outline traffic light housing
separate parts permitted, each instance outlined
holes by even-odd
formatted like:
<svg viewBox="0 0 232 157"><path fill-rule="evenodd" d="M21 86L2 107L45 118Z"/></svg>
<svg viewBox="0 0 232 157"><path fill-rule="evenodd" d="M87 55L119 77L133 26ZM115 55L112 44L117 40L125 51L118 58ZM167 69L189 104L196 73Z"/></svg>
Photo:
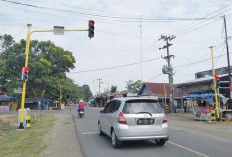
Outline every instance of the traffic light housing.
<svg viewBox="0 0 232 157"><path fill-rule="evenodd" d="M91 40L92 37L94 37L94 26L95 22L93 20L89 20L89 27L88 36Z"/></svg>
<svg viewBox="0 0 232 157"><path fill-rule="evenodd" d="M28 76L29 68L27 67L23 67L22 74L22 81L27 81L28 80Z"/></svg>
<svg viewBox="0 0 232 157"><path fill-rule="evenodd" d="M216 88L219 88L220 84L220 77L219 76L215 76L216 86Z"/></svg>

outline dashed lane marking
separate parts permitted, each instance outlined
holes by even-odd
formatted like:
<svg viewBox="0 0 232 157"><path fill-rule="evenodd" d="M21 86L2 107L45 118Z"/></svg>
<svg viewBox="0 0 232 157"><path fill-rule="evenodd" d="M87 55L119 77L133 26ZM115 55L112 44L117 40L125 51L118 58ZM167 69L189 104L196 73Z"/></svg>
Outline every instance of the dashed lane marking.
<svg viewBox="0 0 232 157"><path fill-rule="evenodd" d="M167 142L169 143L179 147L194 153L199 155L203 157L209 157L209 156L201 153L189 148L183 146L173 142L169 141Z"/></svg>
<svg viewBox="0 0 232 157"><path fill-rule="evenodd" d="M100 132L85 132L81 134L85 135L94 134L98 134Z"/></svg>

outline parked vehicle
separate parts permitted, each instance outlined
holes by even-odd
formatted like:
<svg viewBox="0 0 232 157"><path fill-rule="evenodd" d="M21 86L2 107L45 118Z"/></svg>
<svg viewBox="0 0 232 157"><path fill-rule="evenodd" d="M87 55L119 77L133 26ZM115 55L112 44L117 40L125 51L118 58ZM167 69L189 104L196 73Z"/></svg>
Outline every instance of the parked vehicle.
<svg viewBox="0 0 232 157"><path fill-rule="evenodd" d="M84 111L82 110L80 110L78 114L81 119L84 115Z"/></svg>
<svg viewBox="0 0 232 157"><path fill-rule="evenodd" d="M125 97L123 98L116 98L107 103L104 109L100 111L101 115L99 118L98 123L99 134L102 136L104 134L111 137L111 142L113 147L116 148L120 147L124 141L139 140L155 140L158 145L164 145L166 141L167 141L169 137L168 132L168 128L167 119L165 114L159 103L157 103L157 100L153 99L145 98Z"/></svg>

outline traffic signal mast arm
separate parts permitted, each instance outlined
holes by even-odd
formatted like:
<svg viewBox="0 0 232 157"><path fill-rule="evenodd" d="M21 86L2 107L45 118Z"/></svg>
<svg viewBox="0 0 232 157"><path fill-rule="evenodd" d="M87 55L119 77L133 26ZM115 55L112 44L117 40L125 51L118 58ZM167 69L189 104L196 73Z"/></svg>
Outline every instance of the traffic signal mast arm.
<svg viewBox="0 0 232 157"><path fill-rule="evenodd" d="M18 128L20 129L24 129L23 122L24 103L25 103L26 86L26 81L28 77L28 71L26 73L23 68L23 71L22 78L26 80L23 81L23 87L21 103L21 109L20 120L20 124ZM54 30L38 30L30 31L31 25L32 24L27 24L28 28L27 39L26 43L25 56L26 54L25 63L25 68L27 68L27 70L29 70L28 67L29 49L30 45L30 38L32 33L37 32L54 32ZM69 32L74 31L88 31L89 33L90 40L93 36L94 38L94 22L95 21L91 20L89 22L89 29L78 29L64 30L63 28L63 31L68 31L66 32L71 31ZM25 76L27 77L23 78ZM90 26L91 24L91 28Z"/></svg>

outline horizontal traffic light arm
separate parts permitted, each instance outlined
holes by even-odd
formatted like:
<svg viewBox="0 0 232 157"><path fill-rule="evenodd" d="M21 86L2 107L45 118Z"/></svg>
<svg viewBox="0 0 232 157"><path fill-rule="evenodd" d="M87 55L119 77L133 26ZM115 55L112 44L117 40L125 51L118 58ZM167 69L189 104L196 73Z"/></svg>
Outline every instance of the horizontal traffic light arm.
<svg viewBox="0 0 232 157"><path fill-rule="evenodd" d="M54 32L54 30L33 30L35 31L31 31L30 34L34 33L35 32ZM89 29L72 29L74 30L71 29L69 30L63 30L68 32L69 31L89 31Z"/></svg>

